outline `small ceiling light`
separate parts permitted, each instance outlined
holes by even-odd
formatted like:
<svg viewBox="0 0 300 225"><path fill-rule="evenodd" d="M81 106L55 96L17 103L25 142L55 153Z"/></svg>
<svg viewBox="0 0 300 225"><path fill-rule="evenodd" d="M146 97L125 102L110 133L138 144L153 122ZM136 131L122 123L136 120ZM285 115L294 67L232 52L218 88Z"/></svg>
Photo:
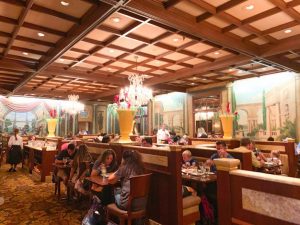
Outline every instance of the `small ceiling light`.
<svg viewBox="0 0 300 225"><path fill-rule="evenodd" d="M112 17L111 19L114 23L118 23L122 20L118 17Z"/></svg>
<svg viewBox="0 0 300 225"><path fill-rule="evenodd" d="M70 4L70 3L66 1L62 1L60 2L62 6L69 6Z"/></svg>
<svg viewBox="0 0 300 225"><path fill-rule="evenodd" d="M254 5L250 4L250 5L245 6L245 9L249 11L253 10L254 9Z"/></svg>
<svg viewBox="0 0 300 225"><path fill-rule="evenodd" d="M287 34L292 32L292 30L290 29L288 29L283 32Z"/></svg>
<svg viewBox="0 0 300 225"><path fill-rule="evenodd" d="M113 49L109 49L110 54L111 53L114 53L114 50Z"/></svg>
<svg viewBox="0 0 300 225"><path fill-rule="evenodd" d="M233 72L234 70L235 69L232 68L228 69L228 72Z"/></svg>
<svg viewBox="0 0 300 225"><path fill-rule="evenodd" d="M62 62L65 60L61 58L59 60Z"/></svg>
<svg viewBox="0 0 300 225"><path fill-rule="evenodd" d="M201 79L204 80L208 80L205 78Z"/></svg>
<svg viewBox="0 0 300 225"><path fill-rule="evenodd" d="M240 74L244 72L242 70L238 70L238 74Z"/></svg>
<svg viewBox="0 0 300 225"><path fill-rule="evenodd" d="M191 83L191 85L195 85L195 83Z"/></svg>
<svg viewBox="0 0 300 225"><path fill-rule="evenodd" d="M221 53L217 51L213 53L216 55L219 55Z"/></svg>
<svg viewBox="0 0 300 225"><path fill-rule="evenodd" d="M44 37L46 35L44 33L40 32L38 32L38 36L40 37Z"/></svg>
<svg viewBox="0 0 300 225"><path fill-rule="evenodd" d="M22 54L27 56L29 54L27 52L23 52Z"/></svg>
<svg viewBox="0 0 300 225"><path fill-rule="evenodd" d="M198 77L193 77L193 80L196 80L197 78Z"/></svg>
<svg viewBox="0 0 300 225"><path fill-rule="evenodd" d="M179 40L179 38L173 38L174 43L175 42L178 42Z"/></svg>

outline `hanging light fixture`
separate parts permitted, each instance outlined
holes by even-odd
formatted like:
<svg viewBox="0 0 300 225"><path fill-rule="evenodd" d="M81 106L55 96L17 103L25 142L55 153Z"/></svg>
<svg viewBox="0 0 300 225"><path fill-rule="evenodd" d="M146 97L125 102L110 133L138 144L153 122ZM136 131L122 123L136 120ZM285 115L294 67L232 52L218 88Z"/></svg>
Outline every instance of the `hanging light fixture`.
<svg viewBox="0 0 300 225"><path fill-rule="evenodd" d="M119 95L121 101L123 98L124 102L125 102L131 106L135 107L139 107L147 104L149 100L153 97L152 92L152 90L143 86L143 83L145 76L139 74L137 68L138 68L137 63L138 56L135 56L136 62L136 73L128 76L128 79L130 83L129 87L125 87L125 88L120 90L120 94Z"/></svg>
<svg viewBox="0 0 300 225"><path fill-rule="evenodd" d="M78 114L79 112L84 110L84 104L83 104L78 101L79 99L79 95L71 94L72 95L68 95L68 101L66 101L64 108L64 110L68 113L72 115Z"/></svg>

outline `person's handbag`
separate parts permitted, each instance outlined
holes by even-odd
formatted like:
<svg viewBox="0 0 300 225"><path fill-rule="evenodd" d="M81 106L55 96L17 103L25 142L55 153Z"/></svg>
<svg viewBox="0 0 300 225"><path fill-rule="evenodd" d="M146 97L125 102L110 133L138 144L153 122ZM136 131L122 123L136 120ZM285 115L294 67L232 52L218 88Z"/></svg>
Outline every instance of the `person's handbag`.
<svg viewBox="0 0 300 225"><path fill-rule="evenodd" d="M106 212L105 207L101 204L101 200L96 196L93 196L93 198L92 205L82 221L82 225L106 225Z"/></svg>

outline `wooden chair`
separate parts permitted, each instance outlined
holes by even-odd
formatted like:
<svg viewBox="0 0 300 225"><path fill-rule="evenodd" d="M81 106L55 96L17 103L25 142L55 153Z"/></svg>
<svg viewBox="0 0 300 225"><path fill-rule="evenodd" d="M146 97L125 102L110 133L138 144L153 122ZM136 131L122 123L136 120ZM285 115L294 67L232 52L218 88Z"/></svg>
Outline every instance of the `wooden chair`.
<svg viewBox="0 0 300 225"><path fill-rule="evenodd" d="M127 211L125 210L119 209L115 203L107 205L107 221L110 221L110 215L112 215L118 217L120 221L119 225L125 225L125 221L127 221L127 225L131 225L133 219L140 219L146 217L146 208L138 211L132 211L132 203L134 199L140 198L142 197L147 198L148 196L150 186L150 182L151 174L146 174L142 175L136 176L130 178L130 192L128 202L128 206Z"/></svg>

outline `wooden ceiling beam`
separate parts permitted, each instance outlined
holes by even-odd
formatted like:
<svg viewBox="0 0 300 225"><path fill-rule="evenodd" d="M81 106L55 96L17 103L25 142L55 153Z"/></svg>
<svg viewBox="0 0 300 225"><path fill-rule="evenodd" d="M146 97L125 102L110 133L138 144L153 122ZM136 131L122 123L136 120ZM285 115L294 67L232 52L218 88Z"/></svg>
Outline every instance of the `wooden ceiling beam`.
<svg viewBox="0 0 300 225"><path fill-rule="evenodd" d="M282 0L268 0L271 2L287 14L297 21L300 22L300 15L297 11L292 8L288 8L288 7L287 3Z"/></svg>
<svg viewBox="0 0 300 225"><path fill-rule="evenodd" d="M152 88L153 89L162 89L170 91L179 92L184 92L184 93L186 92L186 88L178 86L178 85L162 84L155 84L157 85L153 85Z"/></svg>
<svg viewBox="0 0 300 225"><path fill-rule="evenodd" d="M294 0L292 1L287 3L286 6L288 8L290 8L300 5L300 0Z"/></svg>
<svg viewBox="0 0 300 225"><path fill-rule="evenodd" d="M16 60L22 62L26 62L24 63L30 64L34 66L36 66L39 62L40 61L32 58L20 56L15 55L7 54L5 58L7 59L11 59Z"/></svg>
<svg viewBox="0 0 300 225"><path fill-rule="evenodd" d="M193 76L193 75L198 74L203 72L207 72L211 70L216 70L221 68L225 68L231 65L238 63L244 62L248 62L251 58L246 56L240 55L238 56L233 56L229 58L223 59L217 60L219 61L204 63L198 64L198 65L191 69L183 69L176 72L176 74L165 74L163 77L159 78L154 78L148 79L145 83L145 84L152 85L159 83L169 82L175 80Z"/></svg>
<svg viewBox="0 0 300 225"><path fill-rule="evenodd" d="M46 8L42 6L35 4L31 7L31 10L41 13L49 15L65 20L78 24L80 23L80 19L77 18L67 14L56 11L52 9Z"/></svg>
<svg viewBox="0 0 300 225"><path fill-rule="evenodd" d="M1 31L0 32L0 36L3 37L11 38L12 36L12 34L10 33L5 32Z"/></svg>
<svg viewBox="0 0 300 225"><path fill-rule="evenodd" d="M46 27L33 24L26 22L24 22L23 25L23 27L30 29L32 29L38 31L47 33L58 36L63 37L67 36L66 35L66 33L62 31L57 30L50 28Z"/></svg>
<svg viewBox="0 0 300 225"><path fill-rule="evenodd" d="M287 70L291 69L299 73L300 71L300 64L289 59L283 57L279 57L275 55L273 56L268 57L266 58L274 63L276 63L280 65L281 66L285 66Z"/></svg>
<svg viewBox="0 0 300 225"><path fill-rule="evenodd" d="M99 71L92 73L94 74L88 73L87 73L74 69L72 69L66 70L60 67L54 66L50 66L44 71L40 74L46 74L50 75L63 76L73 78L78 78L87 80L100 82L105 84L109 84L110 83L116 85L124 85L127 81L126 79L114 78L109 76L109 73L102 73Z"/></svg>
<svg viewBox="0 0 300 225"><path fill-rule="evenodd" d="M241 21L241 25L240 26L234 25L236 24L231 24L228 26L224 28L222 28L222 31L223 33L230 32L230 31L239 27L241 27L247 24L249 24L258 20L262 19L266 17L271 16L281 11L278 7L274 7L274 8L268 10L261 13L260 13L248 18Z"/></svg>
<svg viewBox="0 0 300 225"><path fill-rule="evenodd" d="M25 63L20 63L10 59L6 59L4 58L0 60L0 68L8 70L18 71L25 72L23 71L30 72L34 72L35 70L33 66L26 65Z"/></svg>
<svg viewBox="0 0 300 225"><path fill-rule="evenodd" d="M56 46L56 44L51 42L45 41L40 40L26 37L18 35L18 36L15 37L15 40L18 40L22 41L36 44L45 46L50 47L52 48Z"/></svg>
<svg viewBox="0 0 300 225"><path fill-rule="evenodd" d="M41 56L46 54L45 52L33 49L26 48L15 46L11 46L11 47L10 49L22 52L25 52L33 54L39 55Z"/></svg>
<svg viewBox="0 0 300 225"><path fill-rule="evenodd" d="M143 0L136 0L131 2L125 7L128 7L128 10L132 10L140 13L143 15L144 12L147 12L147 16L161 24L166 24L170 27L177 29L186 33L190 33L197 37L205 40L209 40L214 43L242 53L253 55L257 55L257 49L238 41L234 38L227 36L222 35L218 30L212 29L206 24L197 24L193 16L187 17L178 17L178 14L173 12L172 10L165 10L163 6L159 3L155 1ZM198 2L198 0L195 1Z"/></svg>
<svg viewBox="0 0 300 225"><path fill-rule="evenodd" d="M38 66L37 71L30 74L21 82L16 86L12 94L14 94L32 78L45 69L58 58L62 55L76 43L81 40L91 31L97 27L99 23L103 21L120 8L128 3L128 1L122 1L114 2L114 4L100 1L98 5L93 5L87 13L81 19L81 24L78 26L73 26L68 32L67 37L60 40L57 45L56 48L49 52L46 56L41 58L40 64Z"/></svg>
<svg viewBox="0 0 300 225"><path fill-rule="evenodd" d="M58 96L61 96L66 99L68 99L68 94L69 96L70 92L69 90L65 91L58 91L60 90L51 91L51 88L40 89L36 90L32 90L32 88L28 87L22 87L18 92L18 94L22 94L22 95L30 93L30 94L34 94L35 98L37 95L38 97L45 96L55 98L61 98ZM90 95L81 93L75 91L71 93L78 94L79 94L81 100L91 99L94 96Z"/></svg>
<svg viewBox="0 0 300 225"><path fill-rule="evenodd" d="M24 7L26 6L26 2L25 1L15 0L0 0L0 2L7 3L5 4L10 4L15 6Z"/></svg>
<svg viewBox="0 0 300 225"><path fill-rule="evenodd" d="M261 52L259 56L263 58L271 56L280 54L284 52L293 51L291 50L299 49L300 43L300 35L295 35L297 36L290 37L278 42L276 45L267 47L261 49Z"/></svg>
<svg viewBox="0 0 300 225"><path fill-rule="evenodd" d="M9 42L8 43L6 49L4 51L3 55L6 56L11 48L16 37L20 29L25 21L25 17L26 17L31 7L33 6L34 0L27 0L26 3L26 7L22 9L22 11L18 19L18 25L15 27Z"/></svg>
<svg viewBox="0 0 300 225"><path fill-rule="evenodd" d="M9 18L10 17L0 16L0 22L1 22L13 25L17 25L18 23L19 22L15 19Z"/></svg>

